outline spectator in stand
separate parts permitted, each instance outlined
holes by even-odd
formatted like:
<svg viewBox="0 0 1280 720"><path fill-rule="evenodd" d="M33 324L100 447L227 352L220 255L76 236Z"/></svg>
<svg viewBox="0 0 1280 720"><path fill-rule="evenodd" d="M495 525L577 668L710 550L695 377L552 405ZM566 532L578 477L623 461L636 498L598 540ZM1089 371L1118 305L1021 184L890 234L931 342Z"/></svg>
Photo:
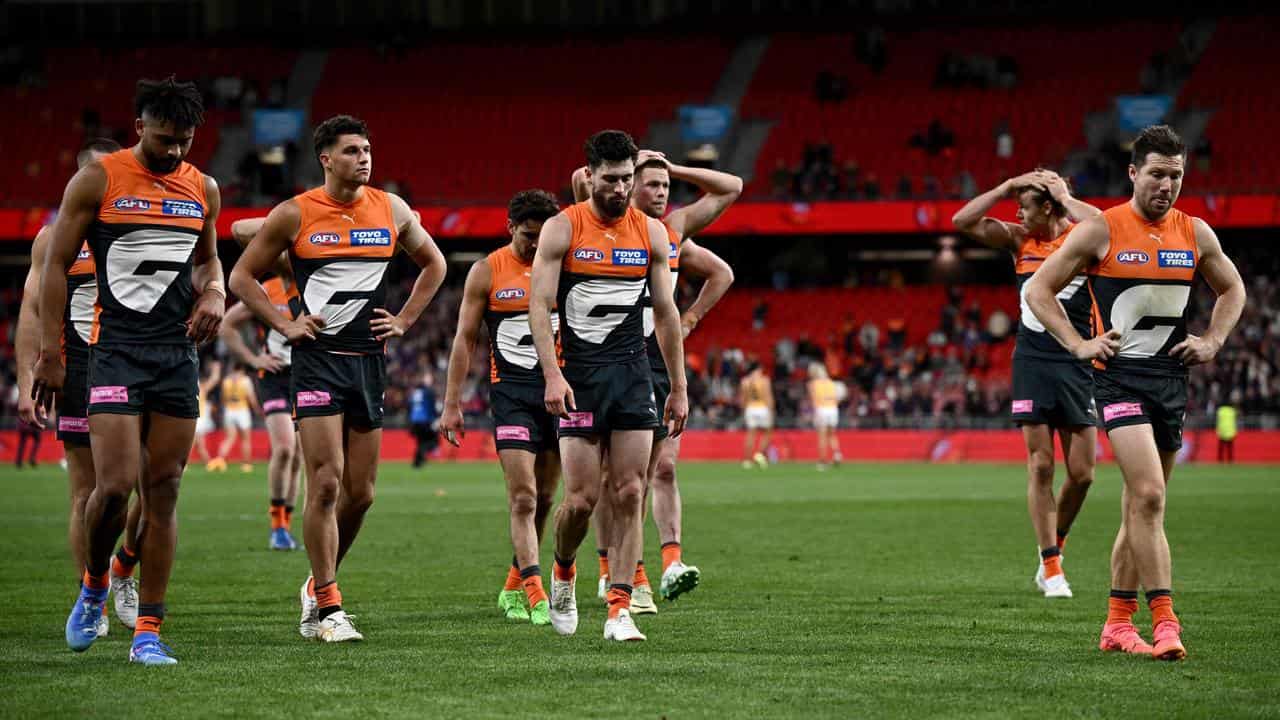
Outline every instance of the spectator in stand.
<svg viewBox="0 0 1280 720"><path fill-rule="evenodd" d="M1014 138L1007 119L1002 119L997 122L993 135L995 140L995 154L997 158L1004 160L1010 159L1014 151Z"/></svg>
<svg viewBox="0 0 1280 720"><path fill-rule="evenodd" d="M433 386L433 376L430 370L422 372L418 386L413 389L410 400L409 419L411 431L416 443L413 459L413 468L421 467L426 461L428 456L438 446L439 440L436 430L436 398Z"/></svg>
<svg viewBox="0 0 1280 720"><path fill-rule="evenodd" d="M752 317L753 330L758 331L763 330L766 326L769 307L767 302L763 298L759 298L753 308Z"/></svg>

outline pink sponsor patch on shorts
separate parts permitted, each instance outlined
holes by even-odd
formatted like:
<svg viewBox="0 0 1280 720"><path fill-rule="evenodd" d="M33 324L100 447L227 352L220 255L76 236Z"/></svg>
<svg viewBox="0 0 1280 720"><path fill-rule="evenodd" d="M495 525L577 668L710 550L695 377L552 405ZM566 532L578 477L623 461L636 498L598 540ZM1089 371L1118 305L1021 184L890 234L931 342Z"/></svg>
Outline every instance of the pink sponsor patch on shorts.
<svg viewBox="0 0 1280 720"><path fill-rule="evenodd" d="M89 430L88 418L84 417L64 417L59 417L58 430L62 432L68 432L87 433Z"/></svg>
<svg viewBox="0 0 1280 720"><path fill-rule="evenodd" d="M1011 412L1015 414L1024 413L1029 413L1033 411L1034 401L1029 399L1027 400L1013 400L1012 405Z"/></svg>
<svg viewBox="0 0 1280 720"><path fill-rule="evenodd" d="M90 404L105 403L127 403L129 400L127 386L97 386L90 389Z"/></svg>
<svg viewBox="0 0 1280 720"><path fill-rule="evenodd" d="M496 427L496 440L507 440L530 441L530 432L528 428L521 426L504 425Z"/></svg>
<svg viewBox="0 0 1280 720"><path fill-rule="evenodd" d="M1115 419L1134 416L1140 416L1144 414L1140 403L1128 402L1130 403L1116 403L1104 406L1103 411L1104 421L1109 422Z"/></svg>
<svg viewBox="0 0 1280 720"><path fill-rule="evenodd" d="M561 418L559 424L559 428L589 428L593 426L593 412L569 412L569 419Z"/></svg>
<svg viewBox="0 0 1280 720"><path fill-rule="evenodd" d="M288 406L286 400L282 399L274 399L264 402L262 405L263 412L268 413L279 410L287 410Z"/></svg>
<svg viewBox="0 0 1280 720"><path fill-rule="evenodd" d="M329 392L325 391L301 391L296 394L296 406L300 408L307 407L313 407L329 405L331 402L331 396Z"/></svg>

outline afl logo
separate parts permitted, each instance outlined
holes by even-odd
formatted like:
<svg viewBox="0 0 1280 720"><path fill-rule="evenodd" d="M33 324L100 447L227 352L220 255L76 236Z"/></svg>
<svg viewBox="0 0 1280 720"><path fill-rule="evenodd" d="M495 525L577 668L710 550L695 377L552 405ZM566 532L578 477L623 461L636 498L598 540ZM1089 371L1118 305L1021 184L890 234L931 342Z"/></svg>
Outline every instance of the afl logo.
<svg viewBox="0 0 1280 720"><path fill-rule="evenodd" d="M509 288L500 290L495 293L495 298L498 300L512 300L524 298L526 294L524 290L520 288Z"/></svg>
<svg viewBox="0 0 1280 720"><path fill-rule="evenodd" d="M315 233L310 236L309 240L311 244L320 245L335 245L340 243L340 236L335 233Z"/></svg>
<svg viewBox="0 0 1280 720"><path fill-rule="evenodd" d="M117 200L113 203L113 207L118 210L133 212L145 211L150 209L151 203L146 200L134 197L124 197Z"/></svg>
<svg viewBox="0 0 1280 720"><path fill-rule="evenodd" d="M87 260L91 258L91 251L87 248L83 248L78 252L77 259L80 260Z"/></svg>
<svg viewBox="0 0 1280 720"><path fill-rule="evenodd" d="M604 258L604 253L598 249L590 248L580 248L574 252L573 258L585 262L601 262Z"/></svg>
<svg viewBox="0 0 1280 720"><path fill-rule="evenodd" d="M1122 251L1116 254L1116 260L1121 263L1126 264L1145 264L1151 259L1147 253L1140 251L1129 250L1127 251Z"/></svg>

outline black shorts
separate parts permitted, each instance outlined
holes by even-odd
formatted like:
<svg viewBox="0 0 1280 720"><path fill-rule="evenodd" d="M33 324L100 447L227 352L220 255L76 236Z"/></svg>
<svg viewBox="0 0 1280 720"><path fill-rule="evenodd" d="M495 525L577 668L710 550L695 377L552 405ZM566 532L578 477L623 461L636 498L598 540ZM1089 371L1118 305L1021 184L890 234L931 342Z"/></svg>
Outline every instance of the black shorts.
<svg viewBox="0 0 1280 720"><path fill-rule="evenodd" d="M1113 371L1097 371L1094 376L1096 403L1105 429L1108 433L1119 427L1144 424L1151 425L1157 447L1163 451L1175 451L1180 448L1188 394L1188 382L1186 377L1145 375Z"/></svg>
<svg viewBox="0 0 1280 720"><path fill-rule="evenodd" d="M1093 400L1093 372L1087 364L1077 362L1049 360L1015 354L1012 366L1012 391L1011 418L1017 424L1044 424L1054 428L1089 426L1097 424Z"/></svg>
<svg viewBox="0 0 1280 720"><path fill-rule="evenodd" d="M666 424L661 422L667 399L670 394L671 386L669 377L665 369L660 370L651 368L651 379L653 387L655 408L659 421L658 427L655 429L654 442L663 440L668 437L668 429Z"/></svg>
<svg viewBox="0 0 1280 720"><path fill-rule="evenodd" d="M82 447L89 447L90 443L88 427L88 369L86 360L74 361L68 359L64 384L57 408L58 417L56 437L66 445Z"/></svg>
<svg viewBox="0 0 1280 720"><path fill-rule="evenodd" d="M265 417L277 413L292 413L293 407L291 388L291 369L287 367L281 371L273 373L265 373L258 378L258 399Z"/></svg>
<svg viewBox="0 0 1280 720"><path fill-rule="evenodd" d="M570 412L570 419L559 419L558 431L560 436L594 436L614 431L653 430L659 426L652 378L647 357L641 354L633 361L600 367L566 368L564 374L574 393L576 411Z"/></svg>
<svg viewBox="0 0 1280 720"><path fill-rule="evenodd" d="M199 417L198 388L198 359L195 347L191 345L122 345L93 345L90 350L89 371L88 414L114 414L137 415L147 412L156 412L174 417L195 419Z"/></svg>
<svg viewBox="0 0 1280 720"><path fill-rule="evenodd" d="M490 384L490 400L494 431L495 445L498 450L509 449L523 450L534 453L558 449L556 425L556 418L546 411L543 385L515 383L509 380Z"/></svg>
<svg viewBox="0 0 1280 720"><path fill-rule="evenodd" d="M294 414L297 419L337 415L342 414L346 425L364 430L381 428L383 424L383 406L386 383L385 356L381 354L343 355L320 350L303 351L295 348L292 358L292 390L294 402Z"/></svg>

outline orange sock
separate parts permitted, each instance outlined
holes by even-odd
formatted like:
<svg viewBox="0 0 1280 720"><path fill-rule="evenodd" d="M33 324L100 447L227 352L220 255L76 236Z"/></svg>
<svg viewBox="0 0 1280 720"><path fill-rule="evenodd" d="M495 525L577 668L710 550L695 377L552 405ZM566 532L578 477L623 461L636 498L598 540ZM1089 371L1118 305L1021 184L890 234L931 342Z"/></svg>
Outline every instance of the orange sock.
<svg viewBox="0 0 1280 720"><path fill-rule="evenodd" d="M315 588L315 584L314 577L309 577L307 583L306 590L307 596L314 598L316 597Z"/></svg>
<svg viewBox="0 0 1280 720"><path fill-rule="evenodd" d="M322 608L341 606L342 602L342 597L336 581L315 587L315 594L318 608Z"/></svg>
<svg viewBox="0 0 1280 720"><path fill-rule="evenodd" d="M277 530L285 526L284 515L284 509L282 505L270 505L269 513L271 521L271 530Z"/></svg>
<svg viewBox="0 0 1280 720"><path fill-rule="evenodd" d="M553 564L553 574L556 579L562 581L571 581L576 575L576 562L572 563L568 566L562 565L561 561L557 558Z"/></svg>
<svg viewBox="0 0 1280 720"><path fill-rule="evenodd" d="M629 609L631 598L631 590L629 586L611 586L607 593L606 598L608 605L608 617L613 618L617 616L618 612L624 609Z"/></svg>
<svg viewBox="0 0 1280 720"><path fill-rule="evenodd" d="M1067 531L1058 530L1056 534L1056 544L1060 552L1064 548L1067 538Z"/></svg>
<svg viewBox="0 0 1280 720"><path fill-rule="evenodd" d="M1060 556L1056 554L1042 559L1044 570L1044 574L1046 578L1050 578L1059 575L1063 573L1061 566Z"/></svg>
<svg viewBox="0 0 1280 720"><path fill-rule="evenodd" d="M609 568L608 551L607 550L598 550L599 570L600 577L607 577L609 574Z"/></svg>
<svg viewBox="0 0 1280 720"><path fill-rule="evenodd" d="M519 590L522 584L519 570L513 565L511 565L505 582L503 590L508 591Z"/></svg>
<svg viewBox="0 0 1280 720"><path fill-rule="evenodd" d="M537 603L548 599L542 583L541 574L536 574L522 580L523 587L530 607L534 607Z"/></svg>
<svg viewBox="0 0 1280 720"><path fill-rule="evenodd" d="M288 530L291 526L293 511L293 507L288 505L284 506L284 527Z"/></svg>
<svg viewBox="0 0 1280 720"><path fill-rule="evenodd" d="M1138 610L1138 603L1136 598L1123 598L1112 596L1109 600L1108 614L1106 624L1131 624L1133 615Z"/></svg>
<svg viewBox="0 0 1280 720"><path fill-rule="evenodd" d="M673 563L681 561L681 545L678 541L662 544L661 551L663 572Z"/></svg>
<svg viewBox="0 0 1280 720"><path fill-rule="evenodd" d="M131 577L135 571L138 561L137 555L126 547L122 546L120 550L112 557L110 574L116 577ZM122 557L126 560L122 562Z"/></svg>
<svg viewBox="0 0 1280 720"><path fill-rule="evenodd" d="M649 580L646 573L643 561L638 562L633 581L633 586L646 586L650 584Z"/></svg>
<svg viewBox="0 0 1280 720"><path fill-rule="evenodd" d="M83 572L82 581L84 587L94 590L104 590L110 588L109 573L104 573L99 576L94 576L87 569Z"/></svg>
<svg viewBox="0 0 1280 720"><path fill-rule="evenodd" d="M144 633L150 633L159 634L163 619L152 616L138 615L135 627L135 636Z"/></svg>
<svg viewBox="0 0 1280 720"><path fill-rule="evenodd" d="M1166 594L1154 597L1148 600L1148 606L1152 614L1152 624L1153 628L1164 622L1171 621L1178 624L1178 619L1173 611L1172 604L1172 597Z"/></svg>

